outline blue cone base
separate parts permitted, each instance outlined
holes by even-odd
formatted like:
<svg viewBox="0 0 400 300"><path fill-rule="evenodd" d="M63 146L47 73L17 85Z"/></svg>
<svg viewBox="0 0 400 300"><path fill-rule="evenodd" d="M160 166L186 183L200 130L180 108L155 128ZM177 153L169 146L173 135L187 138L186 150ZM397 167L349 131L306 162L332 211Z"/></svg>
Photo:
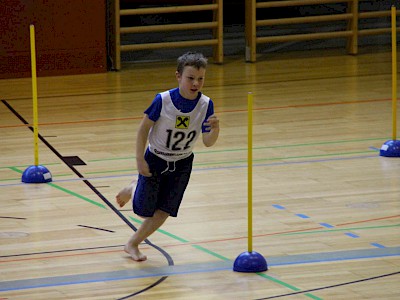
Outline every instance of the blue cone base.
<svg viewBox="0 0 400 300"><path fill-rule="evenodd" d="M260 254L256 252L243 252L235 259L233 270L237 272L262 272L268 270L268 267L267 262L264 257Z"/></svg>
<svg viewBox="0 0 400 300"><path fill-rule="evenodd" d="M51 182L52 180L52 176L50 172L46 167L39 165L38 166L34 165L33 166L29 166L23 173L22 178L22 182L27 183L44 183Z"/></svg>
<svg viewBox="0 0 400 300"><path fill-rule="evenodd" d="M400 140L387 140L382 146L380 150L380 156L389 157L400 157Z"/></svg>

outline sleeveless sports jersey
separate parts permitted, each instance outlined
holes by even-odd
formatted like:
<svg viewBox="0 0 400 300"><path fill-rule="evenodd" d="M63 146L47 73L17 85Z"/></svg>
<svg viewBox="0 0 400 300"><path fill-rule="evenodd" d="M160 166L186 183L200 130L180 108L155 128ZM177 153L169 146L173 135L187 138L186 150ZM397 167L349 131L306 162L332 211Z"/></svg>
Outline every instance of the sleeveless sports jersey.
<svg viewBox="0 0 400 300"><path fill-rule="evenodd" d="M193 110L187 113L184 113L178 110L173 103L169 91L160 93L162 100L162 106L159 118L149 132L149 150L159 157L167 161L175 161L189 157L192 153L194 144L202 132L202 125L205 120L210 98L204 95L201 96L197 104Z"/></svg>

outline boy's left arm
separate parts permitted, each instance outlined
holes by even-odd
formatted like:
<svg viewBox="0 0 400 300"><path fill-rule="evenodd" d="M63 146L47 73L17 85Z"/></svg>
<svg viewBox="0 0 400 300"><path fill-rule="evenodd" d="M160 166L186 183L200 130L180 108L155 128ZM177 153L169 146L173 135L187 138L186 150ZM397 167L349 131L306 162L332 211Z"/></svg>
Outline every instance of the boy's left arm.
<svg viewBox="0 0 400 300"><path fill-rule="evenodd" d="M219 134L219 120L213 113L207 120L207 121L203 124L209 128L209 132L203 132L202 136L204 145L208 147L214 145L218 138Z"/></svg>

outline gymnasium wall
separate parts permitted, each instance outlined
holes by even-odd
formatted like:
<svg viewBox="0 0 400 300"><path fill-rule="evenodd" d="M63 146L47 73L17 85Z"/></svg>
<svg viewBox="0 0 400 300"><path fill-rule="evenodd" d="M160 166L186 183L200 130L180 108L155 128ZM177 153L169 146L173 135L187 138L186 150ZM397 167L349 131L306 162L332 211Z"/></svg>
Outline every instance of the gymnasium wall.
<svg viewBox="0 0 400 300"><path fill-rule="evenodd" d="M107 50L107 40L113 37L107 37L107 7L117 0L0 0L0 78L31 77L30 61L29 26L33 22L36 32L37 70L39 76L62 75L107 72ZM245 48L244 33L244 6L245 0L224 0L224 55L244 55ZM322 13L335 11L341 12L347 8L345 3L314 6L306 6L299 8L279 8L269 9L262 12L267 18L294 17L300 17L316 13ZM310 41L260 45L258 49L258 53L267 53L277 51L302 50L318 48L343 47L346 41L342 39ZM163 58L174 58L184 49L162 49L123 53L122 61L144 61ZM169 5L178 4L199 4L204 0L120 0L120 8L130 8L145 7L162 4ZM120 21L123 26L147 25L169 23L165 15L144 18L136 17L123 17ZM360 9L364 11L372 11L387 10L396 1L390 0L360 2ZM390 35L366 37L360 40L359 45L374 44L382 45L390 43ZM359 24L359 28L366 28L370 26L375 28L387 26L389 19L369 19ZM198 12L194 14L175 14L171 18L182 18L182 22L189 20L194 21L202 19ZM284 27L285 32L304 30L311 30L297 25L292 28ZM163 33L146 34L146 38L158 40ZM203 47L202 51L208 56L212 55L210 47ZM268 33L279 33L279 28L272 28ZM327 27L342 26L328 22ZM126 35L125 39L131 39L131 35ZM132 38L142 38L138 35ZM173 40L173 36L168 37Z"/></svg>
<svg viewBox="0 0 400 300"><path fill-rule="evenodd" d="M107 66L105 0L0 0L0 78L14 78L31 76L30 54L30 43L29 24L35 24L37 63L37 76L63 75L106 72Z"/></svg>

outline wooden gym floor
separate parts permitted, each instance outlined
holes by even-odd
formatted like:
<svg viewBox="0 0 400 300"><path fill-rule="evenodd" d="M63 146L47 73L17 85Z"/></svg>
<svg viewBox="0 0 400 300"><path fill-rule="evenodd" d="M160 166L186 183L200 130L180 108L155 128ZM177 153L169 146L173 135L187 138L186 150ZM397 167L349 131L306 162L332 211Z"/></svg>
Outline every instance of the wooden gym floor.
<svg viewBox="0 0 400 300"><path fill-rule="evenodd" d="M144 111L156 93L176 86L174 61L129 64L122 71L103 74L38 78L39 110L39 162L52 172L53 182L45 184L21 184L21 173L34 162L33 134L25 123L32 124L31 78L0 80L0 206L0 299L208 299L399 299L400 261L400 158L379 157L379 147L392 136L391 83L391 54L388 48L362 48L357 56L346 55L343 50L313 51L263 55L253 64L245 63L243 57L227 57L223 65L209 64L204 92L213 99L221 127L220 138L214 147L206 148L199 143L196 148L194 170L178 219L171 219L141 247L150 259L140 263L131 261L121 248L141 221L127 207L118 211L114 198L116 193L136 176L134 153L136 130ZM248 250L247 202L247 92L254 94L253 155L253 250L265 256L270 270L260 273L233 272L233 262L239 254ZM76 165L80 158L85 165Z"/></svg>

